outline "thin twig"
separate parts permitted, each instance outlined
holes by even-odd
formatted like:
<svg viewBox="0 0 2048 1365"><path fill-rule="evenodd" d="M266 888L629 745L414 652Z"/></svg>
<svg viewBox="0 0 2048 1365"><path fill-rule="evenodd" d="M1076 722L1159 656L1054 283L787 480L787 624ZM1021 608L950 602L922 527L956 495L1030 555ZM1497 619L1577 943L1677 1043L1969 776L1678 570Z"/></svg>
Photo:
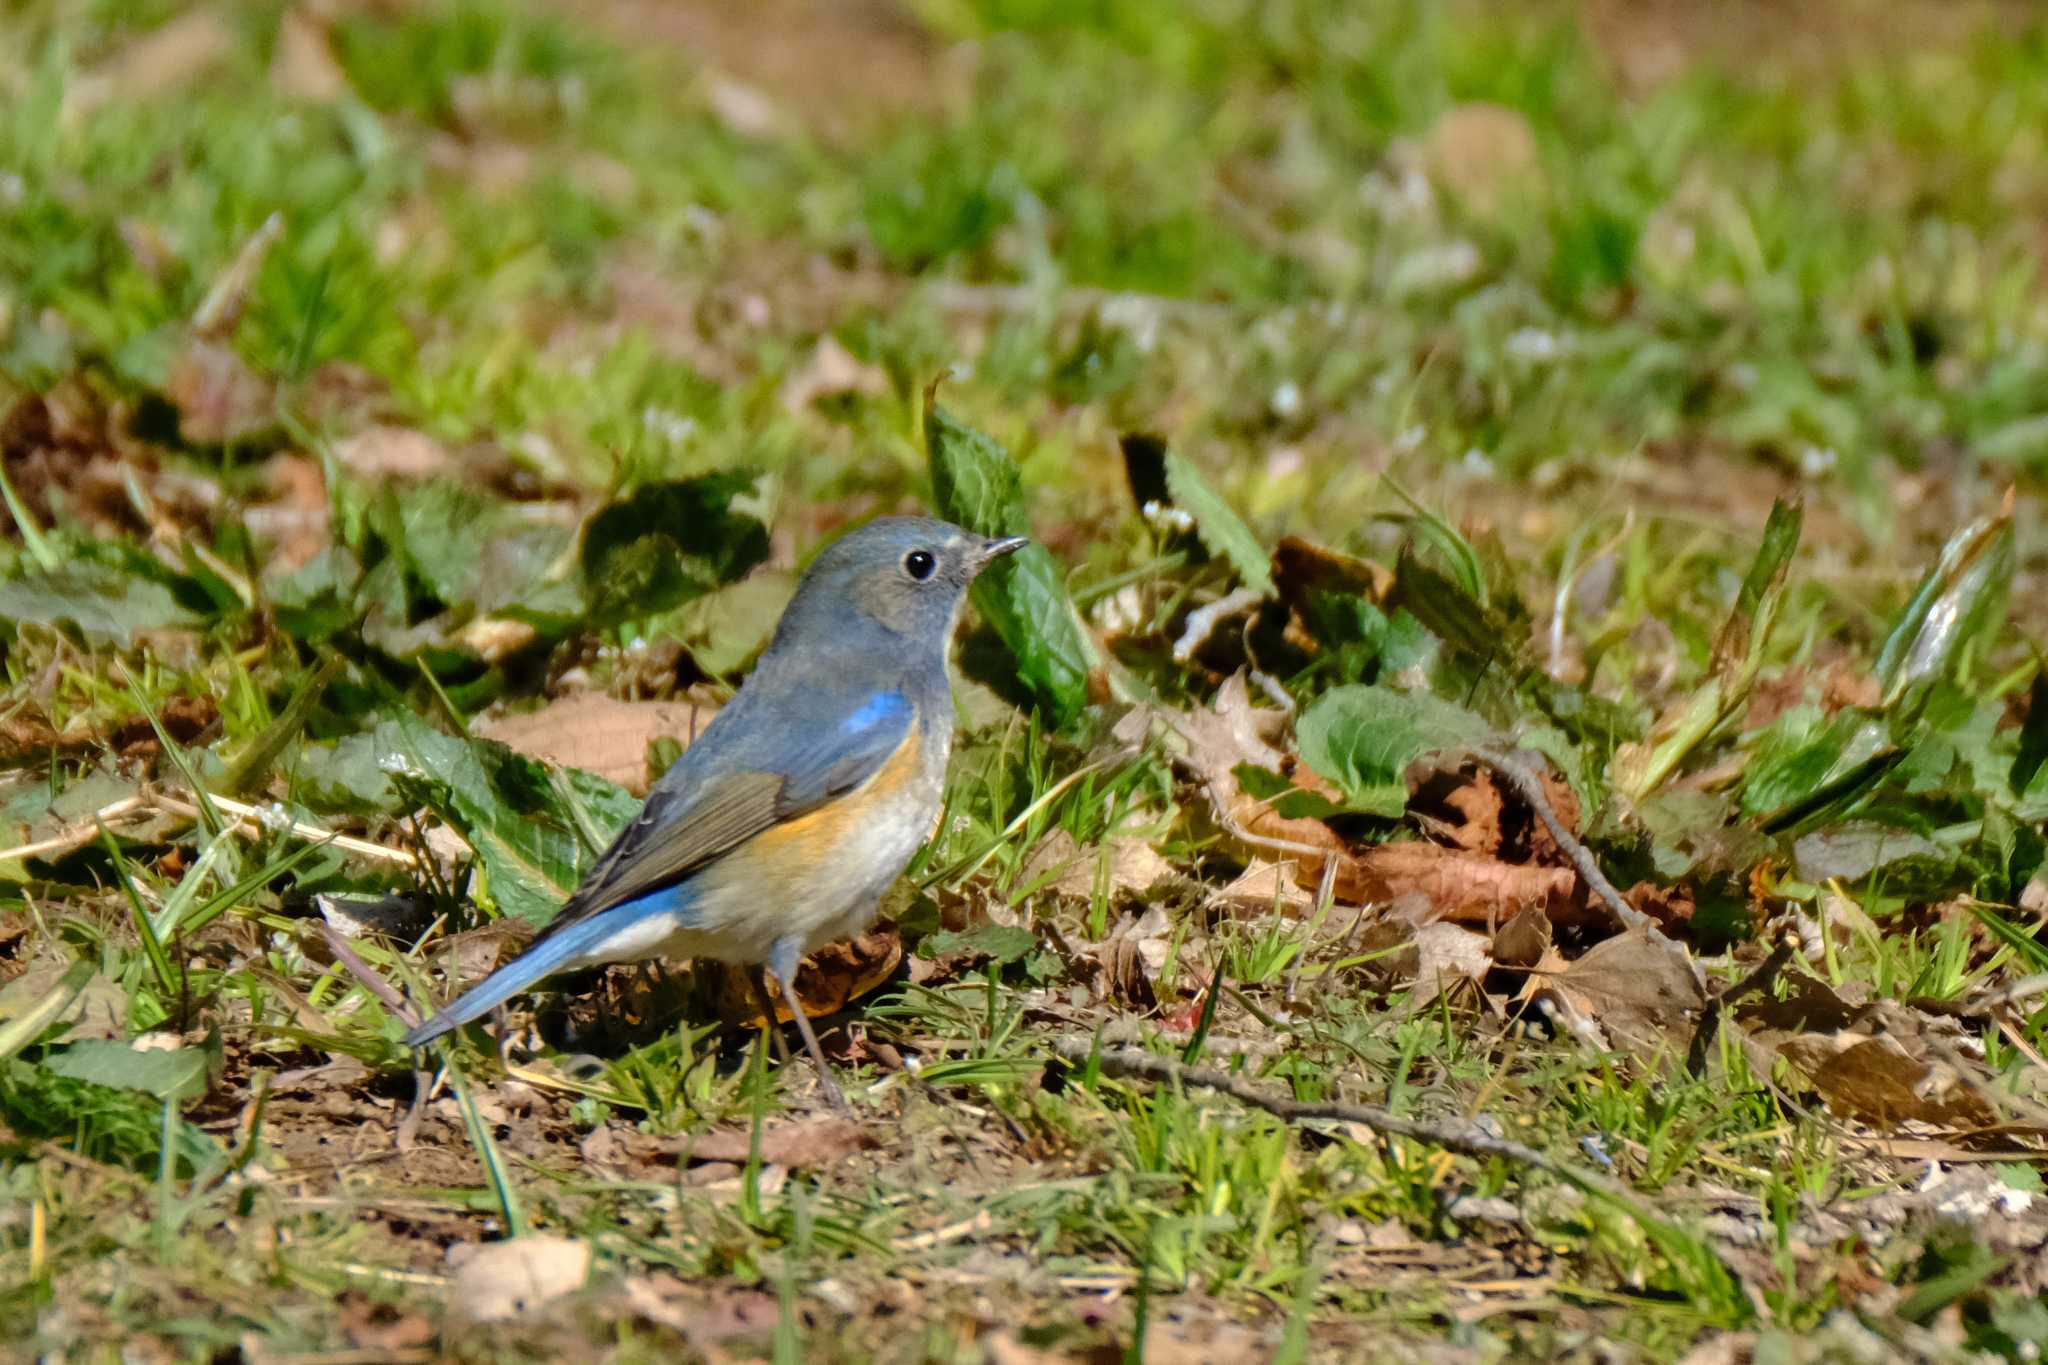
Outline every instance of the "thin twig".
<svg viewBox="0 0 2048 1365"><path fill-rule="evenodd" d="M133 818L149 804L148 797L137 795L122 798L102 807L86 820L76 822L57 835L38 841L0 851L0 859L27 859L53 852L67 852L97 839L102 825Z"/></svg>
<svg viewBox="0 0 2048 1365"><path fill-rule="evenodd" d="M215 807L238 818L234 829L247 832L251 826L256 830L275 828L307 841L331 843L334 847L366 857L396 863L409 868L418 866L418 857L409 851L385 847L370 841L330 831L316 825L283 816L274 808L266 808L209 792L208 797ZM197 818L200 812L197 807L175 797L157 797L157 805L164 810Z"/></svg>
<svg viewBox="0 0 2048 1365"><path fill-rule="evenodd" d="M1064 1061L1082 1065L1094 1060L1106 1074L1160 1084L1211 1089L1290 1122L1324 1119L1363 1124L1381 1133L1407 1137L1471 1157L1504 1159L1543 1172L1590 1193L1598 1194L1625 1206L1640 1217L1663 1223L1663 1216L1621 1183L1552 1157L1528 1145L1496 1135L1473 1123L1461 1120L1434 1121L1399 1115L1380 1107L1337 1102L1308 1103L1276 1096L1220 1071L1192 1066L1133 1047L1101 1047L1098 1038L1069 1036L1052 1039L1052 1051Z"/></svg>
<svg viewBox="0 0 2048 1365"><path fill-rule="evenodd" d="M1664 936L1649 916L1629 906L1601 868L1589 849L1569 830L1555 812L1537 774L1513 756L1497 750L1473 749L1470 754L1505 780L1521 800L1537 815L1589 888L1605 904L1623 930L1642 930L1657 940Z"/></svg>

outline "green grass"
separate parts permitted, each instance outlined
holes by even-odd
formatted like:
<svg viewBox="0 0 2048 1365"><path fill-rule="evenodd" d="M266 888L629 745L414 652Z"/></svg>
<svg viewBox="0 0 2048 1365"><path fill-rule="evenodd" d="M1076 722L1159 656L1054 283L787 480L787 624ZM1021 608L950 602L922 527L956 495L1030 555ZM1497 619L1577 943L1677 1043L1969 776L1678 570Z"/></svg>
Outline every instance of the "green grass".
<svg viewBox="0 0 2048 1365"><path fill-rule="evenodd" d="M2037 280L2048 31L2008 24L1917 46L1699 57L1650 87L1617 79L1617 38L1564 7L919 0L852 32L725 15L743 40L704 48L514 0L355 8L321 29L340 97L275 84L299 19L275 4L29 4L1 17L0 224L0 856L0 946L0 1334L65 1358L292 1356L872 1359L1341 1358L1445 1342L1492 1356L1673 1359L1723 1331L1781 1353L2022 1354L2048 1335L2027 1266L2039 1211L1979 1214L1967 1244L1912 1200L1931 1156L1994 1193L2036 1191L2041 999L2005 992L2038 968L2048 700L2039 672L2048 331ZM472 1028L414 1073L397 1011L444 999L505 918L543 921L634 801L616 785L471 738L501 716L585 691L712 704L730 694L807 557L845 521L923 506L1033 529L1051 568L984 594L961 646L960 735L940 828L890 902L906 962L837 1021L868 1148L827 1162L693 1161L690 1143L811 1113L808 1070L764 1062L708 972L588 975L515 1005L504 1042ZM1764 915L1804 916L1815 942L1686 1069L1679 1029L1658 1058L1590 1045L1513 997L1555 973L1496 966L1484 993L1418 987L1398 911L1339 886L1232 885L1275 853L1221 819L1189 732L1241 668L1287 772L1221 771L1361 862L1449 840L1467 809L1410 787L1407 765L1444 745L1507 736L1554 767L1608 876L1681 891L1696 911L1677 933L1716 989L1764 959ZM1531 1169L1054 1061L1051 1042L1102 1030L1306 1102L1355 1101L1446 1124L1467 1118L1634 1192L1638 1209ZM1968 1078L1945 1120L1862 1115L1775 1050L1800 1001ZM447 1248L524 1231L579 1237L595 1254L588 1287L510 1324L464 1323ZM315 897L407 898L408 928L332 948ZM362 464L368 427L423 432L445 459L424 481ZM1272 575L1280 596L1176 655L1189 612ZM1551 916L1562 961L1582 962L1611 932L1585 896ZM1516 872L1563 868L1509 801L1499 859ZM1266 555L1288 534L1340 552L1317 577ZM239 258L250 272L211 336L192 328ZM1162 433L1171 460L1117 459L1127 432ZM937 377L953 425L928 449L925 393ZM1089 634L1038 635L1075 602Z"/></svg>

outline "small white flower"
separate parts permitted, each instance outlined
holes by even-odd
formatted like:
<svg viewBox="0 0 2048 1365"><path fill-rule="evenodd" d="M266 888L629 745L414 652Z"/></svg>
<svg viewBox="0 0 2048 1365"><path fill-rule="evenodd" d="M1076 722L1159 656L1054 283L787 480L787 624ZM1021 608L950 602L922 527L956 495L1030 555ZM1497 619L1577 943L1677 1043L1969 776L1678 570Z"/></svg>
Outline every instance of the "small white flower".
<svg viewBox="0 0 2048 1365"><path fill-rule="evenodd" d="M1510 357L1533 363L1539 363L1553 360L1563 353L1566 345L1554 334L1541 328L1525 327L1511 334L1504 345Z"/></svg>

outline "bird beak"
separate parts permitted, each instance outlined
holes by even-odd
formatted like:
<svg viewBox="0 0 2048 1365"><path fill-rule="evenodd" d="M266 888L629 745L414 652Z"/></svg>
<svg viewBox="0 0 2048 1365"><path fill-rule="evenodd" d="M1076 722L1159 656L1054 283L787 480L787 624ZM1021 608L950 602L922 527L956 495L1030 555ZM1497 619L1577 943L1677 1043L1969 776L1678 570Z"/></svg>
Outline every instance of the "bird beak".
<svg viewBox="0 0 2048 1365"><path fill-rule="evenodd" d="M978 563L983 566L1018 550L1031 543L1027 537L1014 536L986 541L981 548Z"/></svg>

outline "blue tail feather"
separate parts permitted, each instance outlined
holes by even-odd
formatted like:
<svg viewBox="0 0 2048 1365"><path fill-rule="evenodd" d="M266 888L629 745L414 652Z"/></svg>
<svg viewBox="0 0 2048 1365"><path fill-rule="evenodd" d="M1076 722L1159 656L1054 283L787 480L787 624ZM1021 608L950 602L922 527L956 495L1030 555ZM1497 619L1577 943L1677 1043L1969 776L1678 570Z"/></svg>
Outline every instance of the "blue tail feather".
<svg viewBox="0 0 2048 1365"><path fill-rule="evenodd" d="M405 1046L418 1047L481 1017L509 999L554 974L577 964L576 960L599 945L619 929L616 909L568 927L501 967L431 1019L408 1032L401 1040Z"/></svg>

